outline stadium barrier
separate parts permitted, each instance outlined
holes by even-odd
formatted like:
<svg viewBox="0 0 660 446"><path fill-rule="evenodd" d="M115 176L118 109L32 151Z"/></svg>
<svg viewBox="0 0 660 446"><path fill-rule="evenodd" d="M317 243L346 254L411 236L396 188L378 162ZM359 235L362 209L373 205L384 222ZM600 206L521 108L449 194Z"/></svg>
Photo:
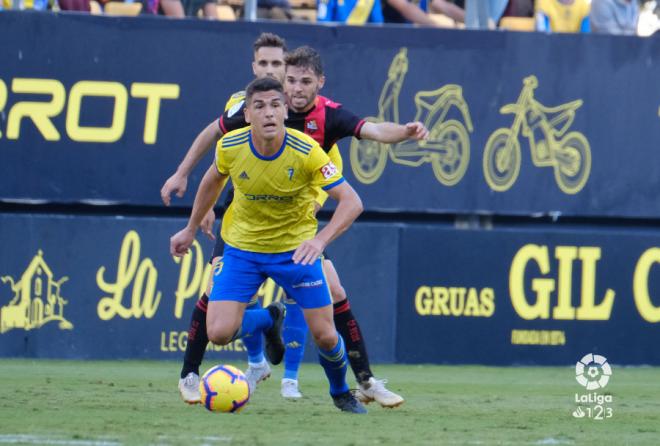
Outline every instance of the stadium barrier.
<svg viewBox="0 0 660 446"><path fill-rule="evenodd" d="M512 364L567 364L592 349L621 364L660 364L657 324L660 320L658 265L660 261L660 234L657 230L626 233L616 230L551 229L523 228L468 230L434 226L359 223L329 248L368 343L370 355L375 362L406 362ZM0 340L0 356L87 358L181 358L187 338L187 326L193 306L206 285L212 242L200 238L182 262L169 256L167 238L186 223L182 218L126 218L54 215L1 214L0 219L7 255L0 257ZM259 290L265 304L281 299L282 291L270 281ZM244 358L241 342L215 349L223 356ZM307 360L315 360L315 349L307 348Z"/></svg>
<svg viewBox="0 0 660 446"><path fill-rule="evenodd" d="M13 254L0 256L0 355L57 358L143 358L180 359L185 348L190 315L198 298L205 289L210 268L208 260L213 248L213 242L200 237L193 246L190 254L180 261L169 255L168 238L186 224L184 219L162 218L101 217L66 215L0 214L0 225L3 235L3 252ZM364 224L350 231L329 248L329 257L337 259L336 265L355 311L364 315L360 324L370 340L370 353L376 360L394 362L394 334L396 302L397 250L398 228L391 225ZM259 292L265 305L282 298L282 291L270 281ZM227 357L245 358L242 343L238 341L226 348L209 347ZM315 359L315 349L308 349L308 359Z"/></svg>
<svg viewBox="0 0 660 446"><path fill-rule="evenodd" d="M428 143L395 145L369 151L370 142L342 142L347 177L354 183L369 210L524 215L538 214L656 218L660 213L660 204L654 196L660 177L655 160L660 132L660 92L654 87L660 75L658 39L612 36L570 35L372 27L330 27L309 25L225 23L147 18L117 18L10 12L0 14L0 56L4 66L0 78L0 109L4 110L0 128L4 163L15 167L0 189L0 200L160 205L158 191L198 132L221 113L230 93L242 89L251 78L251 44L261 31L274 31L286 37L291 48L307 43L321 50L328 80L322 92L360 115L404 121L423 120L433 133ZM199 168L191 179L195 185L204 169ZM176 206L191 205L190 194ZM70 171L75 158L75 175L61 175Z"/></svg>
<svg viewBox="0 0 660 446"><path fill-rule="evenodd" d="M627 227L598 227L604 217L653 219L660 215L655 190L660 181L654 144L660 137L660 93L651 89L659 77L657 39L394 28L228 23L147 18L117 18L11 12L0 13L0 47L0 155L7 170L0 179L0 203L60 203L63 214L0 213L0 235L4 245L0 265L0 356L87 358L181 358L189 314L201 290L210 243L201 239L185 262L176 263L168 253L167 241L185 220L160 216L159 190L199 130L218 116L231 92L242 89L251 77L251 43L262 30L284 35L292 48L306 43L322 50L328 78L323 93L369 119L423 120L432 131L428 143L379 146L357 140L341 142L346 175L362 197L367 209L389 223L358 223L329 249L368 341L370 355L375 362L509 363L570 364L589 352L600 352L618 364L660 364L656 350L660 305L655 264L660 261L658 231ZM576 216L593 222L593 226L533 225L464 230L442 225L426 226L401 221L400 213ZM83 215L82 205L122 205L125 217ZM188 206L210 155L191 177L187 196L173 205ZM240 342L219 350L219 354L244 358ZM280 293L270 284L260 291L267 302ZM154 217L131 216L135 208Z"/></svg>
<svg viewBox="0 0 660 446"><path fill-rule="evenodd" d="M403 362L518 364L571 364L588 352L601 353L617 364L660 364L660 354L653 346L659 341L658 324L660 320L660 240L658 231L622 233L619 229L602 230L531 228L522 227L488 230L462 230L432 227L408 227L402 232L400 259L405 259L400 268L397 320L397 360Z"/></svg>

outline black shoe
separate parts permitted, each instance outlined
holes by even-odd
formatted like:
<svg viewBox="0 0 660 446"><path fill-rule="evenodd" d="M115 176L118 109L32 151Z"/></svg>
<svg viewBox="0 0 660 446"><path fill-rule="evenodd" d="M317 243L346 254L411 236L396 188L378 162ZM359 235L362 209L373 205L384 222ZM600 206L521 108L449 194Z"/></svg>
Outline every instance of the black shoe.
<svg viewBox="0 0 660 446"><path fill-rule="evenodd" d="M365 408L353 395L349 390L348 392L332 397L335 405L338 408L342 411L347 412L358 414L365 414L368 412Z"/></svg>
<svg viewBox="0 0 660 446"><path fill-rule="evenodd" d="M267 308L273 320L272 327L264 332L264 335L266 339L265 352L267 358L271 364L276 365L282 361L285 351L285 346L282 337L282 327L286 310L285 305L280 302L276 302L269 305Z"/></svg>

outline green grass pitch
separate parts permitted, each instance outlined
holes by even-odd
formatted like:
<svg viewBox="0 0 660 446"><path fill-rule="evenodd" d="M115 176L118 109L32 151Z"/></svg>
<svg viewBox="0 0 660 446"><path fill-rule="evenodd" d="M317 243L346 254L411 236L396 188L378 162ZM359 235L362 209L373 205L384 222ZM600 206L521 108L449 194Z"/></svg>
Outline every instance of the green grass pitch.
<svg viewBox="0 0 660 446"><path fill-rule="evenodd" d="M575 394L587 392L576 383L573 367L511 367L376 365L374 369L378 376L389 378L388 386L406 397L406 403L398 409L384 409L372 403L366 416L344 414L335 409L329 397L322 369L317 364L304 364L301 373L301 389L305 396L300 402L285 401L278 395L282 368L275 366L272 378L261 385L244 411L239 414L217 414L208 412L200 406L188 406L181 401L176 387L179 369L179 363L151 361L82 361L14 360L2 359L0 363L0 444L41 444L69 446L174 445L456 445L660 445L660 368L630 368L613 366L613 376L603 393L612 395L612 417L604 420L574 417ZM234 363L244 371L246 363ZM214 364L206 362L205 369Z"/></svg>

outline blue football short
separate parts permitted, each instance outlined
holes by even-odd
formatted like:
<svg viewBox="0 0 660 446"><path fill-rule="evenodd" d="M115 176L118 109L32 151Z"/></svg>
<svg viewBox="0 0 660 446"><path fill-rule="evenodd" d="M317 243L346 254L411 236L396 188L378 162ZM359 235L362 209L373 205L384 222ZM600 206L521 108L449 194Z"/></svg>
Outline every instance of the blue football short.
<svg viewBox="0 0 660 446"><path fill-rule="evenodd" d="M248 303L268 276L284 289L288 297L292 298L303 308L308 309L322 307L331 304L331 298L326 278L323 271L321 257L310 265L297 265L292 261L293 251L273 254L259 253L241 250L226 244L222 260L213 271L214 279L214 285L209 301L216 301L228 300Z"/></svg>

